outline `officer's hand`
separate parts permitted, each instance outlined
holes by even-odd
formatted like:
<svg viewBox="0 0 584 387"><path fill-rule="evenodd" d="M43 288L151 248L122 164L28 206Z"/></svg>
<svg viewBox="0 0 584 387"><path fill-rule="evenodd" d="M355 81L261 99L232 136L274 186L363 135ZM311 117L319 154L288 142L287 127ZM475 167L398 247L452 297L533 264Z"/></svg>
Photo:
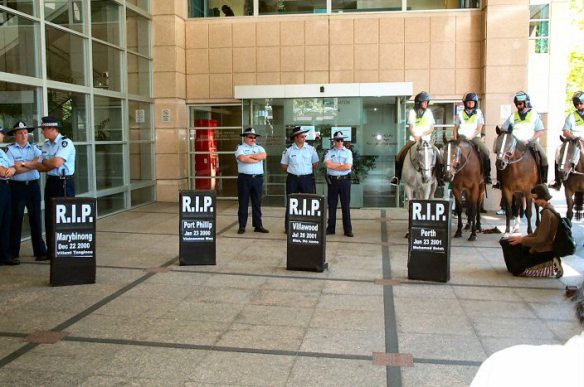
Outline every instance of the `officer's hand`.
<svg viewBox="0 0 584 387"><path fill-rule="evenodd" d="M5 177L9 178L15 175L16 171L17 170L13 167L11 167L6 170L6 172Z"/></svg>

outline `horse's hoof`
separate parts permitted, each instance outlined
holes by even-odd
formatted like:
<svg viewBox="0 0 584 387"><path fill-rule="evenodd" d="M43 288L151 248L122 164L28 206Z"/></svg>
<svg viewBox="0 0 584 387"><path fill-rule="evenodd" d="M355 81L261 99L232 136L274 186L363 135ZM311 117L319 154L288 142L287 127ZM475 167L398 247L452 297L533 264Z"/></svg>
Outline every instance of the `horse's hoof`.
<svg viewBox="0 0 584 387"><path fill-rule="evenodd" d="M455 238L459 238L462 237L462 232L459 232L457 231L454 236Z"/></svg>
<svg viewBox="0 0 584 387"><path fill-rule="evenodd" d="M406 238L409 238L409 233L406 233L404 237L404 238L408 239Z"/></svg>
<svg viewBox="0 0 584 387"><path fill-rule="evenodd" d="M468 241L475 241L477 240L477 236L475 235L473 235L471 234L468 239Z"/></svg>
<svg viewBox="0 0 584 387"><path fill-rule="evenodd" d="M512 230L511 232L514 233L518 233L520 230L520 226L515 226ZM529 231L528 233L530 233Z"/></svg>
<svg viewBox="0 0 584 387"><path fill-rule="evenodd" d="M464 228L464 230L468 230L466 231L470 230L471 227L470 224L467 224Z"/></svg>
<svg viewBox="0 0 584 387"><path fill-rule="evenodd" d="M477 233L482 233L483 232L482 227L477 227L476 230Z"/></svg>

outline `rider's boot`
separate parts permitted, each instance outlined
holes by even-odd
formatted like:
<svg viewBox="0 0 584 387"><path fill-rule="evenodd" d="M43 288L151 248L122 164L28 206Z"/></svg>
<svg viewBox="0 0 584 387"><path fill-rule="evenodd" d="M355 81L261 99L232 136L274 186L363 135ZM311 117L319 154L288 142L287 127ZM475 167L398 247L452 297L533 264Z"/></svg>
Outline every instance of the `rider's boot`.
<svg viewBox="0 0 584 387"><path fill-rule="evenodd" d="M396 159L395 162L395 174L390 181L390 184L395 185L399 185L401 180L402 167L402 163L401 160Z"/></svg>
<svg viewBox="0 0 584 387"><path fill-rule="evenodd" d="M545 166L540 166L540 183L543 184L547 184L548 171L548 167L547 165Z"/></svg>
<svg viewBox="0 0 584 387"><path fill-rule="evenodd" d="M554 182L551 184L549 184L549 187L553 189L558 190L561 188L561 180L559 177L558 166L557 162L555 165L554 172Z"/></svg>
<svg viewBox="0 0 584 387"><path fill-rule="evenodd" d="M497 181L494 185L493 183L492 187L494 189L501 189L501 174L499 169L497 167L496 171L496 175Z"/></svg>
<svg viewBox="0 0 584 387"><path fill-rule="evenodd" d="M488 156L483 160L484 180L486 185L488 185L492 184L491 173L491 165L489 157Z"/></svg>

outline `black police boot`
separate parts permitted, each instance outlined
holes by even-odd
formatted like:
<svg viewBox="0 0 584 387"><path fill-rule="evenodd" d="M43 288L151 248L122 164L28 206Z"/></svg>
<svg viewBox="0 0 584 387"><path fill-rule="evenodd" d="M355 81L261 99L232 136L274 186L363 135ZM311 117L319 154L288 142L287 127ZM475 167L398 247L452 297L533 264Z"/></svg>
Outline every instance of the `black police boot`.
<svg viewBox="0 0 584 387"><path fill-rule="evenodd" d="M491 166L490 161L488 158L484 160L484 178L485 184L489 185L492 184L491 173Z"/></svg>
<svg viewBox="0 0 584 387"><path fill-rule="evenodd" d="M548 166L547 165L545 166L540 166L540 170L541 184L545 184L547 185L548 170Z"/></svg>
<svg viewBox="0 0 584 387"><path fill-rule="evenodd" d="M496 172L496 176L497 182L494 184L492 186L493 189L501 189L501 172L497 167Z"/></svg>
<svg viewBox="0 0 584 387"><path fill-rule="evenodd" d="M396 158L395 163L395 174L390 181L390 184L395 185L399 185L401 180L402 167L402 163L398 160Z"/></svg>
<svg viewBox="0 0 584 387"><path fill-rule="evenodd" d="M548 187L553 189L558 190L561 188L561 181L559 177L558 165L556 162L554 170L554 181L553 183L548 185Z"/></svg>

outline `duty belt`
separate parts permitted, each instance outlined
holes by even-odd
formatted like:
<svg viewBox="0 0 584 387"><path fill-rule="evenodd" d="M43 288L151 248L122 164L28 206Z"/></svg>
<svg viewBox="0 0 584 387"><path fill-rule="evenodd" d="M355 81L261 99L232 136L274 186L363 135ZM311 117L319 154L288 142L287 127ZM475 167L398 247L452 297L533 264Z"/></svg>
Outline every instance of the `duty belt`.
<svg viewBox="0 0 584 387"><path fill-rule="evenodd" d="M11 183L14 184L24 185L28 185L36 183L38 183L38 179L35 179L31 180L27 180L23 181L15 180L11 180Z"/></svg>
<svg viewBox="0 0 584 387"><path fill-rule="evenodd" d="M255 178L258 177L263 177L263 174L250 174L240 173L238 174L239 176Z"/></svg>
<svg viewBox="0 0 584 387"><path fill-rule="evenodd" d="M332 175L327 175L328 178L332 180L340 180L351 179L351 175L349 174L347 175L336 176Z"/></svg>
<svg viewBox="0 0 584 387"><path fill-rule="evenodd" d="M287 174L290 176L299 178L302 177L309 176L313 176L313 174L297 175L290 173Z"/></svg>
<svg viewBox="0 0 584 387"><path fill-rule="evenodd" d="M0 179L0 184L5 183L5 184L9 184L9 180L4 179Z"/></svg>
<svg viewBox="0 0 584 387"><path fill-rule="evenodd" d="M47 178L50 179L57 179L64 180L73 179L74 176L72 175L60 176L48 175Z"/></svg>

